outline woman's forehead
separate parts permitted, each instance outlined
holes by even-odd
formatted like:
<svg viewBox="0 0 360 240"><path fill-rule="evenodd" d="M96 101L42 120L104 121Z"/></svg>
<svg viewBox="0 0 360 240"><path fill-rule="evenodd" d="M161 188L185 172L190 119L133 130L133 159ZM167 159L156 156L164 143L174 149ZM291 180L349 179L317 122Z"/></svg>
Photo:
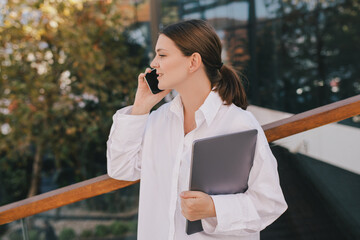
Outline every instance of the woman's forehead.
<svg viewBox="0 0 360 240"><path fill-rule="evenodd" d="M174 41L169 38L163 34L160 34L158 38L157 43L155 49L156 52L161 51L167 51L178 50L178 49L175 44Z"/></svg>

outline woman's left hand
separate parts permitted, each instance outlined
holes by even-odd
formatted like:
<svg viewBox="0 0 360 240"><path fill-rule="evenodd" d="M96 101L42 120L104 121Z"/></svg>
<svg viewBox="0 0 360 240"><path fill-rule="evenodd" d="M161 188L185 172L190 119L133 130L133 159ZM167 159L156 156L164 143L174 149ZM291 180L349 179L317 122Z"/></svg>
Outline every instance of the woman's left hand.
<svg viewBox="0 0 360 240"><path fill-rule="evenodd" d="M185 191L180 194L181 199L181 203L182 213L185 218L191 221L193 221L210 217L216 217L216 213L214 204L212 199L208 194L198 191Z"/></svg>

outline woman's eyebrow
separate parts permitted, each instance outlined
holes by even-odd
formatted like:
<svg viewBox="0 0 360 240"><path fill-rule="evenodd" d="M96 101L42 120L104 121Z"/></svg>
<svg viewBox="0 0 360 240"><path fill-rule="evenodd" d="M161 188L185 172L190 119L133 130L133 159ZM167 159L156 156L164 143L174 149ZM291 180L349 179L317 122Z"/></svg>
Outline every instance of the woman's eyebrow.
<svg viewBox="0 0 360 240"><path fill-rule="evenodd" d="M168 51L165 49L160 48L156 50L156 52L163 51Z"/></svg>

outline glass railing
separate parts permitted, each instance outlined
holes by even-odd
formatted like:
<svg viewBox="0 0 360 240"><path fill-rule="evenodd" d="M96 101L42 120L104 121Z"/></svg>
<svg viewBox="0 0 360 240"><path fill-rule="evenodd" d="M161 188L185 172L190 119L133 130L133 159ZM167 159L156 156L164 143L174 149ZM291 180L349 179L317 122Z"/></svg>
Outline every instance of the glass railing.
<svg viewBox="0 0 360 240"><path fill-rule="evenodd" d="M61 207L18 220L6 225L6 230L0 239L7 240L75 240L81 239L84 240L98 240L102 239L135 240L137 235L137 223L139 188L139 184L135 184L128 187Z"/></svg>

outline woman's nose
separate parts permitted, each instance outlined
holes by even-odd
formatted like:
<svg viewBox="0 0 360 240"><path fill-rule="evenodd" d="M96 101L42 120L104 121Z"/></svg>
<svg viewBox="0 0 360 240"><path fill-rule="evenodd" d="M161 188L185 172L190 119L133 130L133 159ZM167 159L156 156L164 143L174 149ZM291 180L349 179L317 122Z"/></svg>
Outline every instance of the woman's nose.
<svg viewBox="0 0 360 240"><path fill-rule="evenodd" d="M151 68L155 68L159 67L159 65L156 59L156 56L152 61L150 65Z"/></svg>

